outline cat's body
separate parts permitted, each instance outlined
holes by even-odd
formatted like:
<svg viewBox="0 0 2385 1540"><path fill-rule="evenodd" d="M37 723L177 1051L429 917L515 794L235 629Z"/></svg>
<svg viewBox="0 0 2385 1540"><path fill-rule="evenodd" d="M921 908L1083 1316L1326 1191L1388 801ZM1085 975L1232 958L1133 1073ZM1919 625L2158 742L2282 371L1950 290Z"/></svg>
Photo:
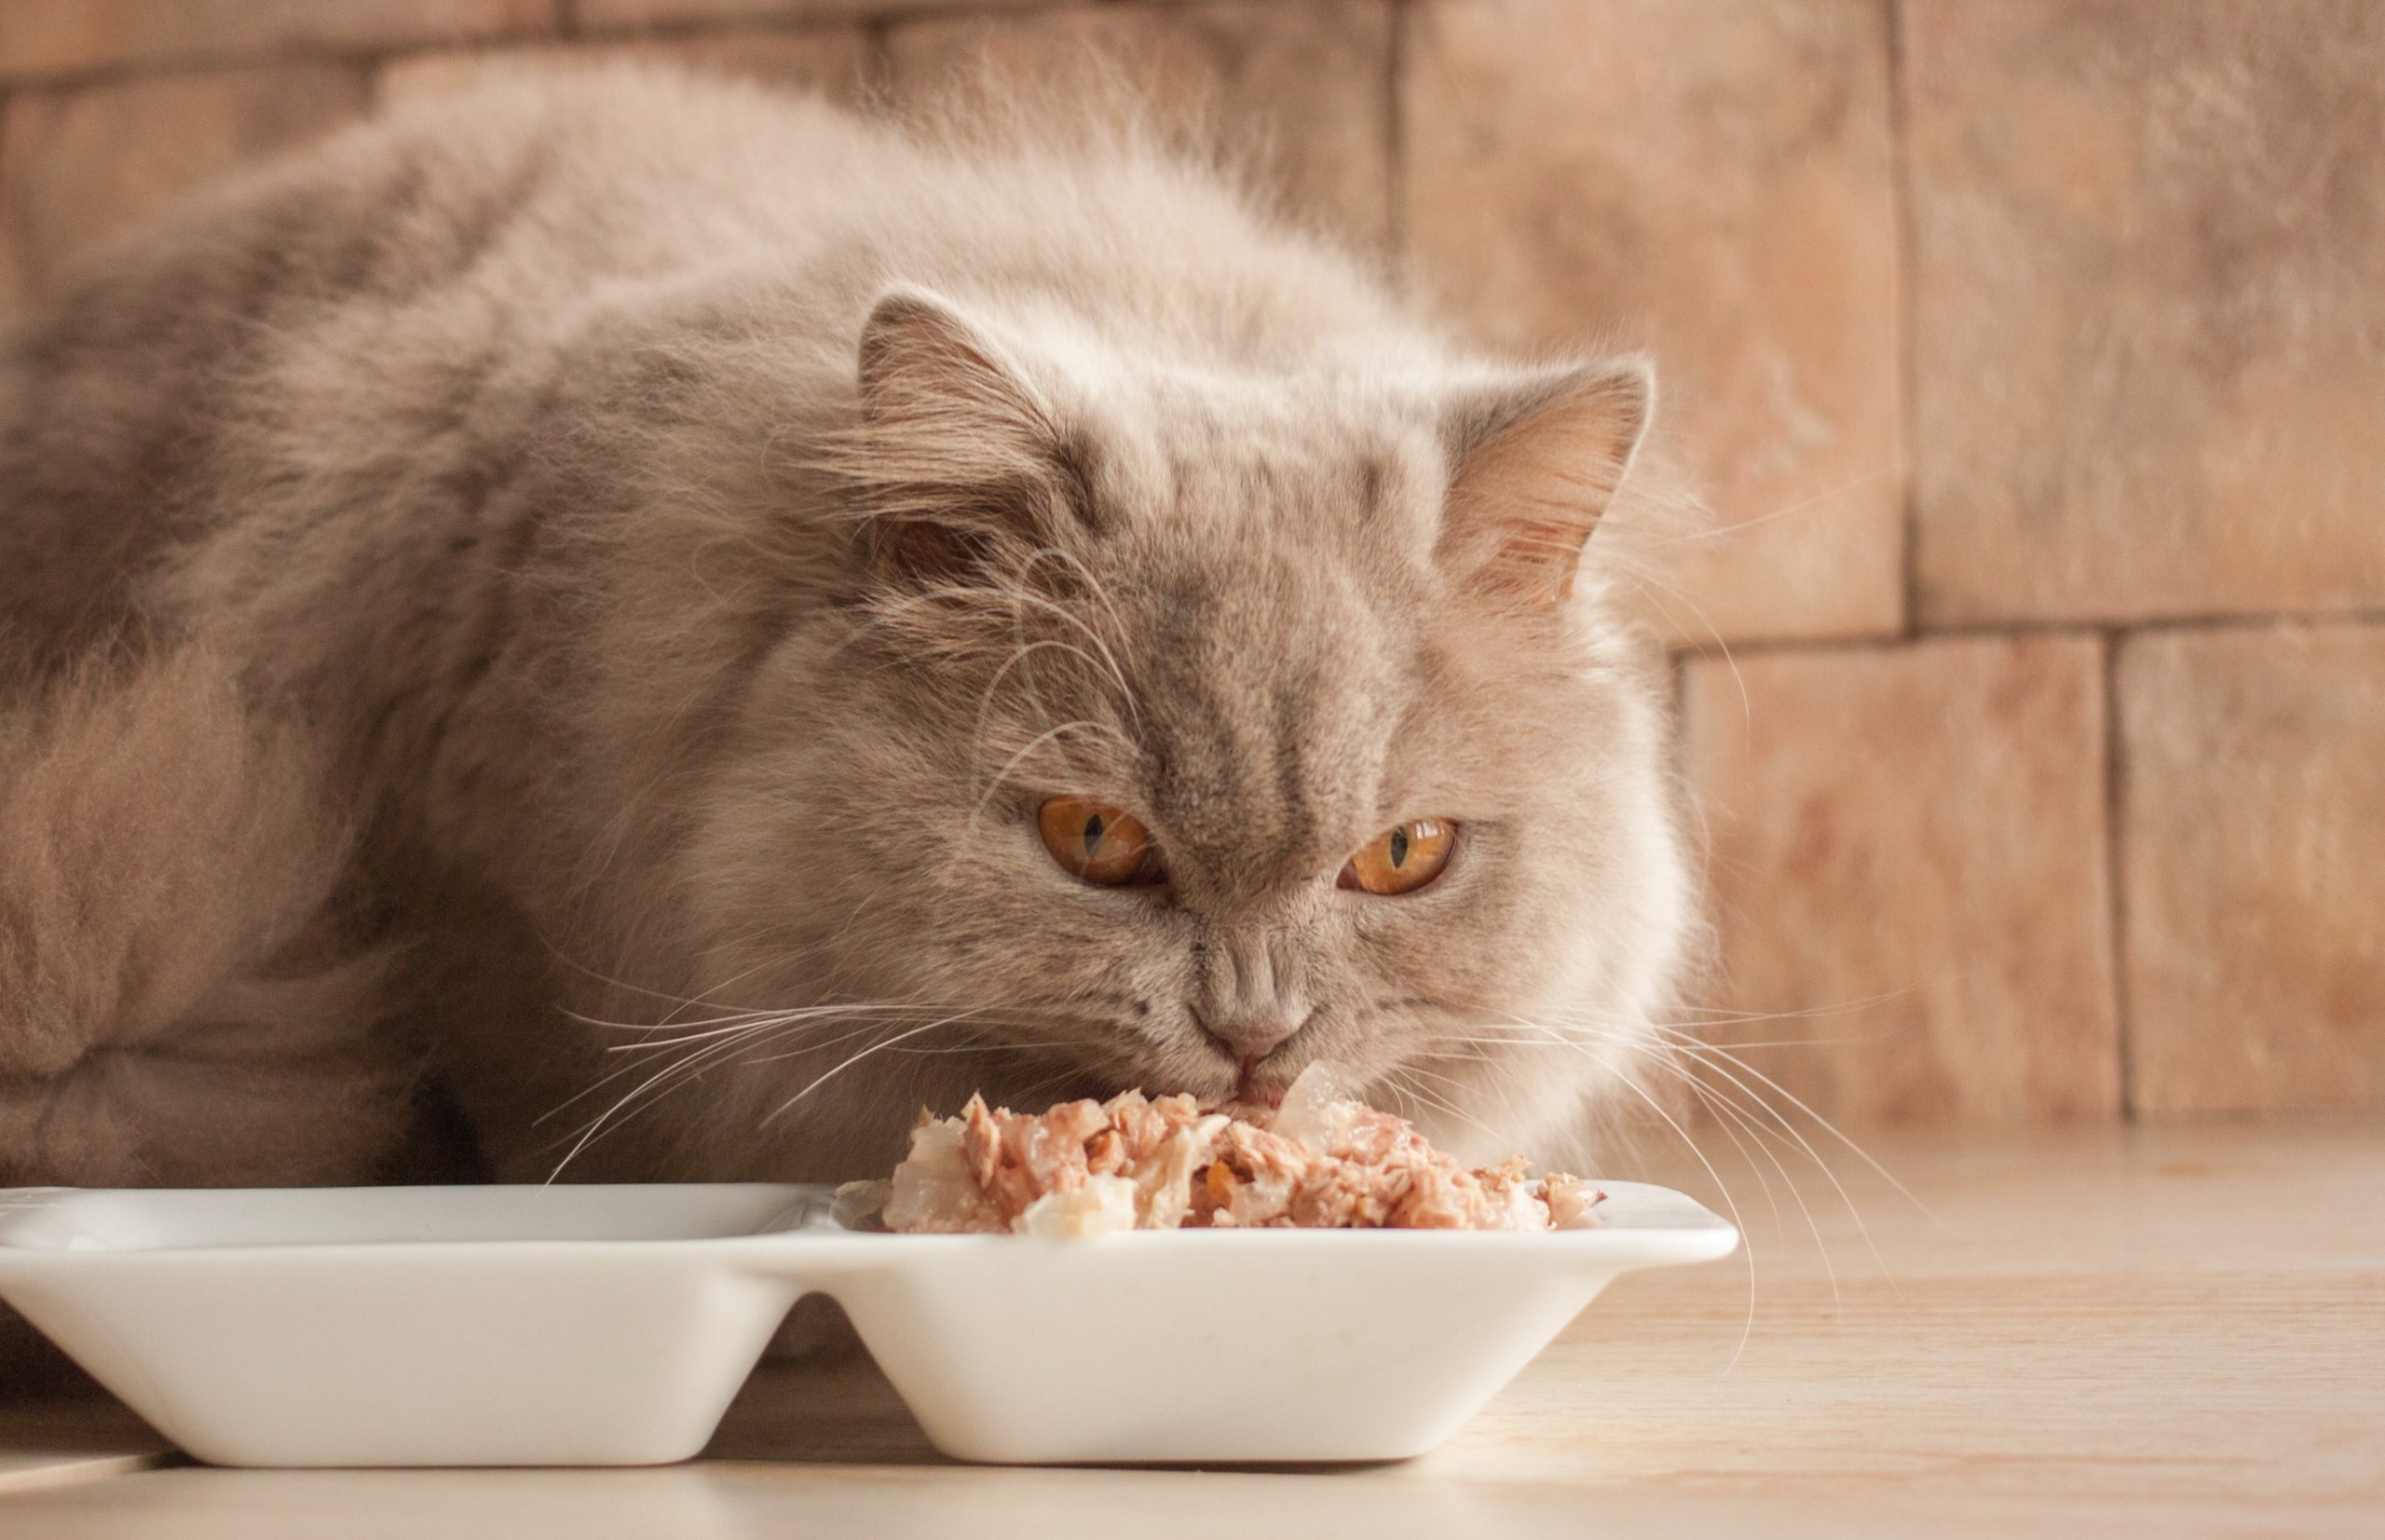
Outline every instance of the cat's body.
<svg viewBox="0 0 2385 1540"><path fill-rule="evenodd" d="M615 74L483 92L352 136L196 208L92 270L20 331L0 380L0 659L16 668L0 735L0 1182L367 1181L418 1165L424 1084L462 1112L490 1173L693 1179L845 1177L882 1167L920 1103L947 1111L973 1087L1024 1103L1124 1085L1264 1093L1319 1056L1458 1145L1549 1149L1639 1050L1673 979L1689 918L1655 675L1606 613L1594 549L1572 600L1573 558L1629 463L1647 405L1634 369L1506 371L1457 351L1346 257L1254 218L1218 182L1131 146L971 151L924 145L817 104L659 75ZM1036 807L1062 793L1135 809L1168 852L1165 884L1108 890L1075 881L1036 842ZM1335 887L1336 868L1381 827L1453 818L1461 843L1446 877L1407 898ZM1282 1018L1282 1051L1238 1055L1243 1026ZM857 1006L783 1022L733 1012Z"/></svg>

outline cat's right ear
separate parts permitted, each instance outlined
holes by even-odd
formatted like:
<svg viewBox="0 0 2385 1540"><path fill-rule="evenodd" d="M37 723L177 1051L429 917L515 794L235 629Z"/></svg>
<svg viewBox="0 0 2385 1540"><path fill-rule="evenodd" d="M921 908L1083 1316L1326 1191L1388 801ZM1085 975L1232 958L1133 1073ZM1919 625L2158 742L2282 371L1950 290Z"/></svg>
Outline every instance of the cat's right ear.
<svg viewBox="0 0 2385 1540"><path fill-rule="evenodd" d="M837 459L865 519L864 540L873 565L891 577L914 580L962 580L1004 545L1049 543L1081 495L1064 431L1033 379L996 337L939 295L904 286L879 296L863 327L858 354L859 428Z"/></svg>

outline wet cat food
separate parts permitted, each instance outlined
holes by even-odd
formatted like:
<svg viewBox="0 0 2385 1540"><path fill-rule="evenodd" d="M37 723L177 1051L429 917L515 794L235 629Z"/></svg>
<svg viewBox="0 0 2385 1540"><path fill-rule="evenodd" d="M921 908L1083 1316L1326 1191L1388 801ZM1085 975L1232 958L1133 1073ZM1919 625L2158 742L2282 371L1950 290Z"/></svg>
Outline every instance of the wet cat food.
<svg viewBox="0 0 2385 1540"><path fill-rule="evenodd" d="M1037 1114L989 1109L976 1097L954 1118L923 1118L912 1134L910 1151L888 1182L852 1184L839 1198L852 1213L875 1207L887 1229L916 1233L1013 1233L1075 1236L1134 1229L1295 1227L1540 1231L1577 1224L1604 1195L1569 1174L1529 1177L1522 1158L1471 1171L1434 1148L1404 1119L1333 1095L1326 1077L1314 1066L1291 1085L1280 1109L1202 1106L1187 1094L1150 1097L1130 1090L1103 1102L1071 1100Z"/></svg>

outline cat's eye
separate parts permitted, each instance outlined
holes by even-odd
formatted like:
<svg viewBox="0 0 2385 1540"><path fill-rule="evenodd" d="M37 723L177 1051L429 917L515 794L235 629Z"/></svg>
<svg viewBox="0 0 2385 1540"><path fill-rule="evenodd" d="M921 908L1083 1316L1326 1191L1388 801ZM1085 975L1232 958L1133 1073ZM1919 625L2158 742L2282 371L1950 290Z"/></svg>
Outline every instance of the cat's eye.
<svg viewBox="0 0 2385 1540"><path fill-rule="evenodd" d="M1086 882L1106 886L1157 882L1162 877L1157 847L1142 822L1115 807L1081 797L1059 797L1046 800L1038 811L1038 827L1045 848L1060 867Z"/></svg>
<svg viewBox="0 0 2385 1540"><path fill-rule="evenodd" d="M1443 819L1416 819L1397 825L1375 838L1348 862L1336 880L1339 887L1379 895L1397 895L1415 892L1431 882L1447 867L1455 845L1455 825Z"/></svg>

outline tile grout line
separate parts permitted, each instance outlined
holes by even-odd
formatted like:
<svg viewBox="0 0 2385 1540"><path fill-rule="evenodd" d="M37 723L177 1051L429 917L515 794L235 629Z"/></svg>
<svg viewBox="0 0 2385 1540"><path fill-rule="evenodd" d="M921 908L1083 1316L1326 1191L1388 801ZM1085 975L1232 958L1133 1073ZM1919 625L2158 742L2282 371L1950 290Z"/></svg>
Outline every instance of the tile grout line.
<svg viewBox="0 0 2385 1540"><path fill-rule="evenodd" d="M2103 632L2102 682L2104 694L2101 728L2104 739L2103 798L2106 822L2104 858L2106 868L2106 948L2111 975L2110 991L2115 1018L2119 1122L2130 1125L2141 1121L2134 1083L2133 1024L2126 967L2127 905L2124 864L2127 761L2119 686L2119 654L2129 634L2115 627Z"/></svg>
<svg viewBox="0 0 2385 1540"><path fill-rule="evenodd" d="M1888 184L1895 265L1890 308L1895 369L1896 462L1899 478L1900 634L1910 637L1921 631L1915 435L1918 369L1915 354L1915 296L1917 270L1911 171L1907 46L1904 0L1882 0L1887 57Z"/></svg>
<svg viewBox="0 0 2385 1540"><path fill-rule="evenodd" d="M895 22L872 16L859 23L864 50L865 77L861 101L874 110L891 109L895 95L893 34Z"/></svg>
<svg viewBox="0 0 2385 1540"><path fill-rule="evenodd" d="M2075 637L2087 635L2283 630L2365 630L2385 624L2385 608L2365 606L2342 610L2160 616L2139 618L2085 617L2054 619L2023 618L1957 622L1909 633L1798 636L1751 636L1728 640L1732 654L1901 650L1939 641L1990 638ZM1669 647L1674 656L1693 659L1720 658L1722 649L1708 642Z"/></svg>
<svg viewBox="0 0 2385 1540"><path fill-rule="evenodd" d="M1405 157L1406 124L1405 88L1409 60L1410 30L1414 11L1413 0L1394 0L1389 8L1384 110L1385 168L1386 254L1397 268L1407 261L1409 212L1406 207Z"/></svg>
<svg viewBox="0 0 2385 1540"><path fill-rule="evenodd" d="M175 55L0 77L0 90L64 93L306 65L348 65L372 69L391 59L430 52L504 49L578 40L556 32L545 29L375 41L351 45L288 43L248 51Z"/></svg>
<svg viewBox="0 0 2385 1540"><path fill-rule="evenodd" d="M820 33L854 27L865 31L885 31L909 23L944 20L961 20L1045 17L1098 3L1104 9L1145 8L1144 0L1033 0L1029 3L1003 4L996 0L966 0L958 4L937 4L933 0L884 0L880 3L732 13L699 14L642 22L579 23L567 40L592 43L682 40L711 35L767 32Z"/></svg>
<svg viewBox="0 0 2385 1540"><path fill-rule="evenodd" d="M145 58L121 59L63 68L0 73L0 92L76 90L181 77L312 63L348 64L375 68L388 61L420 54L460 50L495 51L538 45L672 40L746 33L828 33L849 26L879 30L906 20L968 16L1027 16L1066 9L1082 0L1041 0L1031 5L1002 5L989 0L942 6L928 0L885 0L801 13L759 14L747 20L732 16L696 16L652 23L591 24L579 15L579 0L556 0L550 25L465 34L378 39L353 43L293 41L222 52L200 51Z"/></svg>

